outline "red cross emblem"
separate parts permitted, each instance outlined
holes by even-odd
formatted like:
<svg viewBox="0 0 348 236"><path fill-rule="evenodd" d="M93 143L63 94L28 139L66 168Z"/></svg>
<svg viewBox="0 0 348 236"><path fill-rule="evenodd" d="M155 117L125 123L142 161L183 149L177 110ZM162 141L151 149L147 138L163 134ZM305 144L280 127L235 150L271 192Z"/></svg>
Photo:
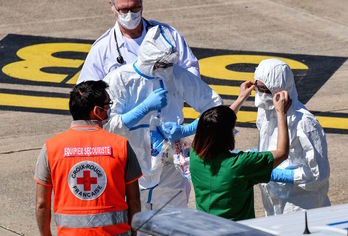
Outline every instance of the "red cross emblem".
<svg viewBox="0 0 348 236"><path fill-rule="evenodd" d="M93 184L97 184L97 177L91 177L90 175L90 171L88 170L84 171L83 172L83 176L82 178L78 177L77 178L77 184L83 184L84 186L84 191L90 191L91 189L91 185Z"/></svg>

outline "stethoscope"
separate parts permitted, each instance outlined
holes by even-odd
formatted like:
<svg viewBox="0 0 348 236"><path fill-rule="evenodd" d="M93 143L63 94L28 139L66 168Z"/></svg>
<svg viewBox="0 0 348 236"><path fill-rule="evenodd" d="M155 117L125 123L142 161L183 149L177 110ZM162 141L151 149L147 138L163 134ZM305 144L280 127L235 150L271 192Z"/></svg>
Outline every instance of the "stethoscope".
<svg viewBox="0 0 348 236"><path fill-rule="evenodd" d="M122 55L121 54L118 43L116 34L116 30L114 28L114 37L116 45L117 55L118 53L117 61L119 64L123 64L124 63L124 59ZM145 28L147 32L151 27L155 26L151 24L150 25L149 21L144 18L142 18L145 22L146 23L146 27Z"/></svg>

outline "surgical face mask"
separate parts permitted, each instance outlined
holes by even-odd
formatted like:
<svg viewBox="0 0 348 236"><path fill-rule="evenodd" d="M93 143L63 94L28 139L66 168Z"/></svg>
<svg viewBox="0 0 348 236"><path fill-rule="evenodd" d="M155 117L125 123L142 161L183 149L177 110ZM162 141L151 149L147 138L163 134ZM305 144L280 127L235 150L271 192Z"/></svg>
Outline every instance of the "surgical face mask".
<svg viewBox="0 0 348 236"><path fill-rule="evenodd" d="M111 107L113 104L114 103L110 100L109 102L104 104L104 107L104 108L100 106L97 106L102 110L103 110L106 115L102 115L102 117L98 115L95 112L94 114L102 124L103 125L105 125L108 121L109 117L110 119L111 113L111 109L112 111ZM107 110L105 107L108 106Z"/></svg>
<svg viewBox="0 0 348 236"><path fill-rule="evenodd" d="M262 108L266 110L270 110L274 109L273 100L273 98L271 94L256 92L255 97L255 106L259 108Z"/></svg>
<svg viewBox="0 0 348 236"><path fill-rule="evenodd" d="M139 11L134 13L130 11L127 13L123 14L119 12L118 13L118 21L121 25L127 29L131 30L136 28L139 24L141 20L141 10Z"/></svg>
<svg viewBox="0 0 348 236"><path fill-rule="evenodd" d="M109 108L107 112L107 118L108 120L111 116L111 108Z"/></svg>
<svg viewBox="0 0 348 236"><path fill-rule="evenodd" d="M99 123L100 121L103 126L107 123L109 115L108 117L108 110L105 117L102 117L98 115L95 113L95 115L98 119ZM104 110L103 108L99 107L100 108Z"/></svg>

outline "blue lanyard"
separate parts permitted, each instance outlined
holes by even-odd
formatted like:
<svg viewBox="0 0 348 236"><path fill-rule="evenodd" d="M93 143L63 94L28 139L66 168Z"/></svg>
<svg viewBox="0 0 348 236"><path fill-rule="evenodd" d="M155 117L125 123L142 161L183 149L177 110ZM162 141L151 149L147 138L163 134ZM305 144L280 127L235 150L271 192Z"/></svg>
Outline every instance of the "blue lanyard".
<svg viewBox="0 0 348 236"><path fill-rule="evenodd" d="M159 80L160 86L163 90L164 88L164 84L162 79ZM159 118L160 117L161 109L160 107L157 111L158 111L157 117Z"/></svg>

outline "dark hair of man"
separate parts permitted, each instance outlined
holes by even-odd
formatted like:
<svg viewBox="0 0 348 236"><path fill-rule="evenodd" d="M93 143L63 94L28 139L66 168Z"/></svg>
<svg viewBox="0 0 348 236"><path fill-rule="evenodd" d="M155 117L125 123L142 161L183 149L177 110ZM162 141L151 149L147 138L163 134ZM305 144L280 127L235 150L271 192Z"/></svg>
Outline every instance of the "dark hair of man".
<svg viewBox="0 0 348 236"><path fill-rule="evenodd" d="M201 116L199 120L195 136L193 142L193 148L195 152L198 156L206 161L213 159L216 156L229 150L234 150L234 141L233 130L235 126L236 122L236 116L233 110L226 106L222 105L220 106L214 107L204 112Z"/></svg>
<svg viewBox="0 0 348 236"><path fill-rule="evenodd" d="M104 109L104 103L107 98L106 89L108 86L104 81L100 80L101 81L86 81L79 84L75 85L73 89L70 93L69 108L71 114L74 120L90 120L90 112L95 108L93 107L98 106Z"/></svg>

